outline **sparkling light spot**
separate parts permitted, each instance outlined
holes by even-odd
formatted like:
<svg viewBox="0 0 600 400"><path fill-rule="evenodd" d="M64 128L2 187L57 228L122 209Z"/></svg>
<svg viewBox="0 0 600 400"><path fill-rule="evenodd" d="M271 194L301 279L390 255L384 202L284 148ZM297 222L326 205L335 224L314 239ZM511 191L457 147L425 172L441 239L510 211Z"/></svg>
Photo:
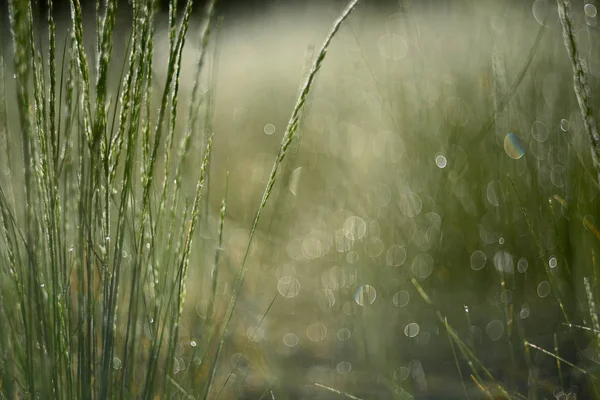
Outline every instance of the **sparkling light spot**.
<svg viewBox="0 0 600 400"><path fill-rule="evenodd" d="M284 276L278 280L277 289L281 296L288 298L292 298L297 296L300 290L300 282L293 276Z"/></svg>
<svg viewBox="0 0 600 400"><path fill-rule="evenodd" d="M509 133L509 134L505 136L504 143L504 149L508 156L514 159L520 159L525 154L525 149L520 139L517 135L513 133Z"/></svg>
<svg viewBox="0 0 600 400"><path fill-rule="evenodd" d="M410 300L410 296L408 292L403 290L396 292L393 297L393 304L397 307L404 307L408 304Z"/></svg>
<svg viewBox="0 0 600 400"><path fill-rule="evenodd" d="M308 326L307 329L306 333L308 338L312 341L321 341L325 339L327 335L327 328L321 323L317 322Z"/></svg>
<svg viewBox="0 0 600 400"><path fill-rule="evenodd" d="M597 9L596 6L590 3L586 4L585 3L584 9L585 15L591 18L592 18L596 17L597 13Z"/></svg>
<svg viewBox="0 0 600 400"><path fill-rule="evenodd" d="M407 337L413 338L415 337L419 334L420 328L420 326L416 323L412 322L405 326L404 333Z"/></svg>
<svg viewBox="0 0 600 400"><path fill-rule="evenodd" d="M403 246L397 245L391 245L386 252L386 263L388 266L397 267L403 265L406 259L407 255L406 251Z"/></svg>
<svg viewBox="0 0 600 400"><path fill-rule="evenodd" d="M354 299L357 304L363 306L367 306L373 304L376 298L376 291L373 286L366 284L368 285L363 285L359 287L357 291L355 292Z"/></svg>
<svg viewBox="0 0 600 400"><path fill-rule="evenodd" d="M442 169L446 167L447 165L447 161L446 157L440 154L436 156L435 161L438 168Z"/></svg>
<svg viewBox="0 0 600 400"><path fill-rule="evenodd" d="M398 34L394 33L386 33L379 38L378 43L378 47L379 51L383 57L390 60L397 61L404 59L408 54L409 49L407 42L404 37Z"/></svg>
<svg viewBox="0 0 600 400"><path fill-rule="evenodd" d="M548 138L549 132L548 126L542 121L537 120L532 123L531 128L531 132L532 136L536 141L540 142L544 142Z"/></svg>
<svg viewBox="0 0 600 400"><path fill-rule="evenodd" d="M474 270L481 270L485 266L487 259L487 258L484 252L480 250L475 250L471 255L470 260L471 268Z"/></svg>
<svg viewBox="0 0 600 400"><path fill-rule="evenodd" d="M495 341L499 340L502 336L504 332L504 325L502 321L498 320L494 320L490 322L489 322L486 327L486 332L491 341Z"/></svg>
<svg viewBox="0 0 600 400"><path fill-rule="evenodd" d="M528 266L528 262L526 258L521 258L518 260L517 267L518 272L523 273L525 273L527 270Z"/></svg>
<svg viewBox="0 0 600 400"><path fill-rule="evenodd" d="M343 341L349 340L351 337L351 332L350 330L346 328L339 329L336 335L338 339L338 340Z"/></svg>
<svg viewBox="0 0 600 400"><path fill-rule="evenodd" d="M293 347L295 346L299 343L299 339L297 335L293 333L286 333L283 337L283 343L288 347Z"/></svg>
<svg viewBox="0 0 600 400"><path fill-rule="evenodd" d="M274 125L269 123L265 125L263 130L266 135L271 135L276 132L275 131L276 129Z"/></svg>
<svg viewBox="0 0 600 400"><path fill-rule="evenodd" d="M406 380L409 376L410 372L409 368L405 367L399 367L393 372L393 376L395 380L400 381L400 382Z"/></svg>
<svg viewBox="0 0 600 400"><path fill-rule="evenodd" d="M351 370L351 364L348 362L344 361L337 364L336 369L338 373L343 375L349 373Z"/></svg>
<svg viewBox="0 0 600 400"><path fill-rule="evenodd" d="M543 281L538 284L537 291L537 293L540 298L544 298L549 295L551 288L550 283L547 281Z"/></svg>

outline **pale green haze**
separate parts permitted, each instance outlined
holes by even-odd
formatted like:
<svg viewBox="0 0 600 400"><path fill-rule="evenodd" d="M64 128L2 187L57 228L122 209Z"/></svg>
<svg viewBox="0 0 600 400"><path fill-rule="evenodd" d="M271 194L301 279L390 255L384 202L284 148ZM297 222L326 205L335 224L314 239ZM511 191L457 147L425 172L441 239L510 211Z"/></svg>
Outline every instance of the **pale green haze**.
<svg viewBox="0 0 600 400"><path fill-rule="evenodd" d="M48 23L48 9L15 0L2 16L4 34L0 128L0 399L76 399L600 399L600 288L598 284L600 248L600 29L594 0L476 1L469 0L358 2L352 12L345 1L269 1L239 9L189 7L181 0L174 16L152 8L152 0L101 1L98 19L93 4L62 9Z"/></svg>

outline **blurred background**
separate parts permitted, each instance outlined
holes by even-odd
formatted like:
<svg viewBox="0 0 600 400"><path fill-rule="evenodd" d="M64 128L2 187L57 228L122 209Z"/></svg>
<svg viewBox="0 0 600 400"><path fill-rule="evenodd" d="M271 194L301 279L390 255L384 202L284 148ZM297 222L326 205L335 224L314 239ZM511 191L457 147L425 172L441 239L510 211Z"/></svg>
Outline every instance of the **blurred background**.
<svg viewBox="0 0 600 400"><path fill-rule="evenodd" d="M350 398L504 398L503 390L519 398L589 398L593 392L589 376L600 360L596 339L583 329L569 327L567 323L589 327L597 310L590 298L597 296L595 256L598 247L599 193L590 157L590 146L573 89L573 75L554 1L400 1L362 1L334 40L307 100L298 133L291 145L258 228L247 264L249 268L220 362L217 382L225 387L222 398L332 399L345 395ZM218 212L227 189L227 210L218 279L218 316L223 316L247 244L252 224L303 79L345 1L220 0L215 14L223 20L214 30L200 82L209 110L199 123L206 136L197 137L185 166L183 191L193 194L207 132L216 135L198 236L194 246L174 377L184 375L192 363L201 364L190 343L203 342L214 256L218 243ZM594 115L599 118L600 52L596 5L591 1L573 1L572 19L580 56L586 61ZM204 2L198 0L182 60L176 140L180 140L187 120L199 49L198 37ZM166 1L157 17L155 52L155 97L165 85L168 42ZM60 49L69 23L68 2L56 2ZM130 34L129 5L121 1L116 39ZM126 47L126 39L114 42L114 89ZM92 3L83 9L92 50L95 17ZM38 4L41 20L46 11Z"/></svg>

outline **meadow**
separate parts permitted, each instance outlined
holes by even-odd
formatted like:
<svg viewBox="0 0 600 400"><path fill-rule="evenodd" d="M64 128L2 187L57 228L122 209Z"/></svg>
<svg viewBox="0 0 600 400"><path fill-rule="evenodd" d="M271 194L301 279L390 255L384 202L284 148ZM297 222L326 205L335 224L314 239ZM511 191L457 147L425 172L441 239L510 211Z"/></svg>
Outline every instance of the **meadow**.
<svg viewBox="0 0 600 400"><path fill-rule="evenodd" d="M600 138L597 125L600 106L600 54L597 4L590 0L478 1L269 1L232 10L208 0L203 6L171 0L167 13L153 0L69 2L67 7L12 0L2 15L0 95L0 399L104 399L108 398L179 399L600 399L600 321L597 252L600 247Z"/></svg>

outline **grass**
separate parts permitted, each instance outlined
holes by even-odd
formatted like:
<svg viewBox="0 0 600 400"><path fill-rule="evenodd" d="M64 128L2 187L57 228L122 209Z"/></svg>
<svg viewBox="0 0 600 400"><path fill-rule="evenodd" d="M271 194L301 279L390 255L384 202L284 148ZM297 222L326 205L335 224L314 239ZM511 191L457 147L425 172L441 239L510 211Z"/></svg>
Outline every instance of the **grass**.
<svg viewBox="0 0 600 400"><path fill-rule="evenodd" d="M368 6L350 0L309 59L299 90L287 97L273 72L253 90L252 73L246 73L247 89L258 113L273 114L260 110L264 81L274 92L265 97L269 104L293 98L279 145L245 145L255 114L239 125L223 125L218 96L227 95L219 75L231 68L226 35L214 1L208 1L199 23L193 18L194 3L170 1L164 55L156 35L163 16L154 0L135 0L128 6L112 0L96 4L97 26L88 29L80 0L70 0L70 31L58 30L52 0L42 17L34 3L12 0L8 8L12 46L2 46L0 102L4 175L0 177L0 398L211 398L598 398L600 334L596 256L599 242L600 141L597 130L599 79L591 70L595 48L580 43L598 37L597 28L565 1L535 1L526 36L500 29L496 16L520 27L523 9L451 3L467 24L454 43L456 53L465 48L470 60L451 60L443 49L454 49L451 35L440 44L432 39L448 18L419 20L419 5L387 19L387 33L374 39L356 16L368 15ZM189 46L198 45L191 74L186 68ZM438 80L425 73L432 65L445 72ZM120 38L121 15L132 34ZM290 30L304 32L300 22Z"/></svg>

